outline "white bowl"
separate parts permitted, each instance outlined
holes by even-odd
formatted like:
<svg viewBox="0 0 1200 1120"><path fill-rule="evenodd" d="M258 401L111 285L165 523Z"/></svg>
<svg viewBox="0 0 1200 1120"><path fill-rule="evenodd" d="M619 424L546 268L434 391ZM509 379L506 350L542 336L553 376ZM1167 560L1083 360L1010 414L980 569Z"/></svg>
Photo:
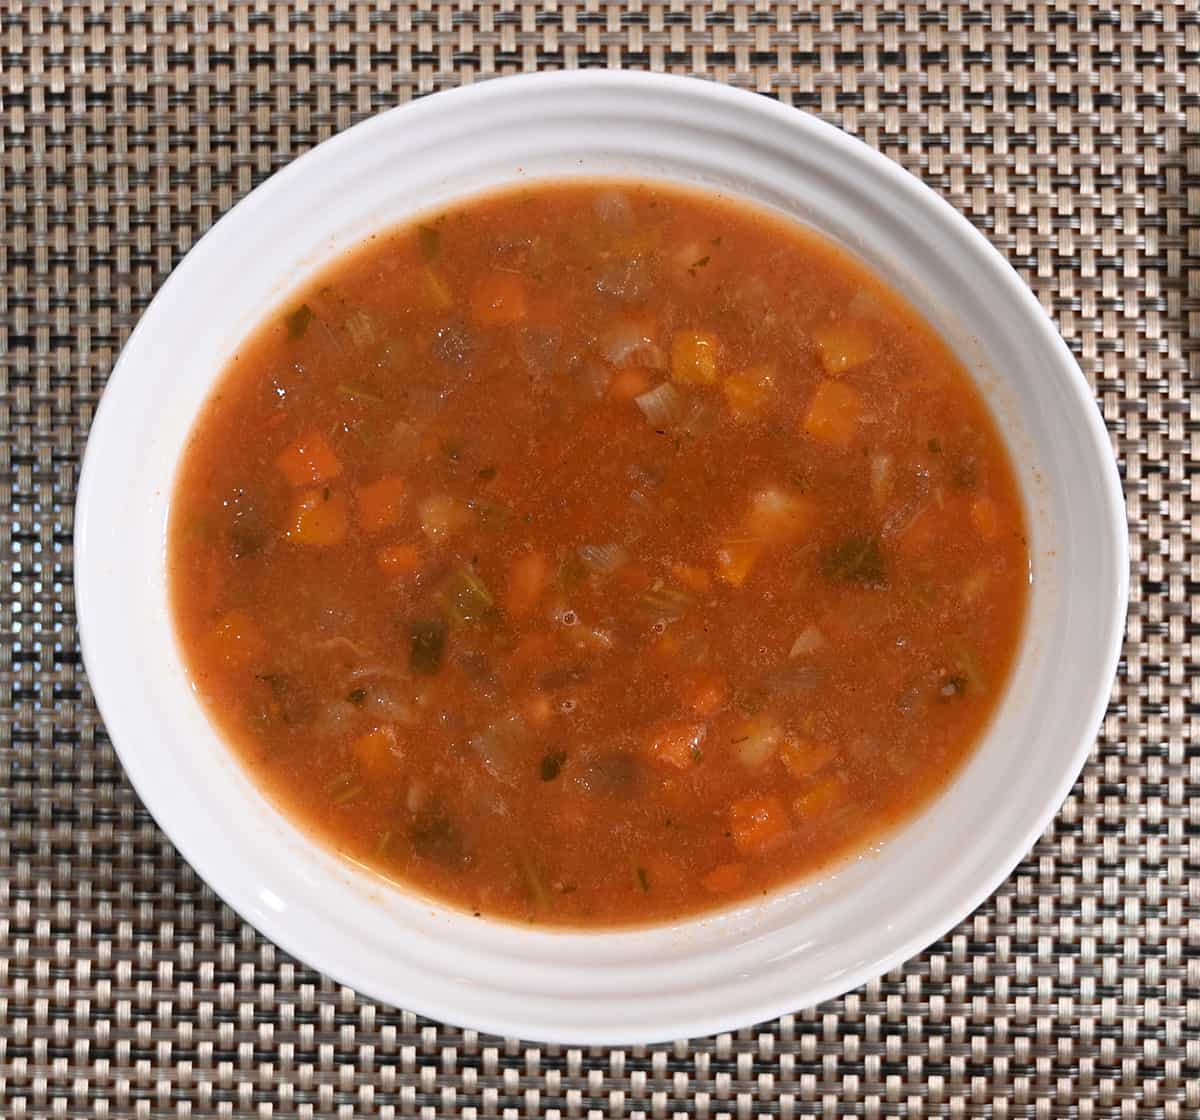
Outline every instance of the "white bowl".
<svg viewBox="0 0 1200 1120"><path fill-rule="evenodd" d="M753 95L689 79L594 71L504 79L448 93L379 116L332 139L279 172L218 222L165 283L120 356L93 425L79 490L74 558L83 649L94 693L122 762L143 801L191 864L241 915L290 953L370 996L444 1020L510 1035L582 1045L671 1039L751 1024L843 992L903 961L953 927L1001 882L1049 823L1081 767L1103 714L1118 657L1127 592L1126 532L1120 485L1104 427L1083 377L1036 300L984 238L935 194L881 156L816 119ZM703 185L788 212L842 242L908 295L956 349L983 388L1010 447L1027 505L1035 570L1026 634L1008 693L982 744L942 796L875 850L753 905L668 927L594 934L541 931L467 916L398 889L311 842L264 800L214 731L189 684L172 629L165 584L164 538L173 478L192 422L237 343L321 264L373 231L450 199L499 184L566 174L642 176Z"/></svg>

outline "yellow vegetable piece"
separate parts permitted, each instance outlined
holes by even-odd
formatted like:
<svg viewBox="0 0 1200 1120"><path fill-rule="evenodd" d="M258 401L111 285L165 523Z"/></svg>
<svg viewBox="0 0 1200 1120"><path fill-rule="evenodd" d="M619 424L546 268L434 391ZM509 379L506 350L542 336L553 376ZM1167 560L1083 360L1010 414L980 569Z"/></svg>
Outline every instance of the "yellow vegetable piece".
<svg viewBox="0 0 1200 1120"><path fill-rule="evenodd" d="M736 587L742 585L753 567L763 547L761 542L754 540L735 540L724 542L716 553L716 568L718 577L726 583Z"/></svg>
<svg viewBox="0 0 1200 1120"><path fill-rule="evenodd" d="M672 339L671 354L671 376L673 380L686 384L711 384L717 380L717 362L718 342L716 336L710 333L686 330L675 332Z"/></svg>
<svg viewBox="0 0 1200 1120"><path fill-rule="evenodd" d="M809 528L815 518L815 508L809 500L798 495L773 488L766 488L753 495L745 523L749 536L768 543L783 543L796 540Z"/></svg>
<svg viewBox="0 0 1200 1120"><path fill-rule="evenodd" d="M862 324L839 322L825 325L817 330L813 336L825 371L832 374L844 372L864 363L874 355L876 347L875 340Z"/></svg>
<svg viewBox="0 0 1200 1120"><path fill-rule="evenodd" d="M798 738L789 737L781 747L779 757L787 773L794 779L806 779L815 774L835 758L836 752L832 746Z"/></svg>
<svg viewBox="0 0 1200 1120"><path fill-rule="evenodd" d="M797 816L810 818L827 814L843 805L847 798L847 786L840 776L835 774L815 782L793 802L793 810Z"/></svg>
<svg viewBox="0 0 1200 1120"><path fill-rule="evenodd" d="M744 421L750 420L757 416L768 401L774 389L774 376L770 370L760 368L729 376L723 381L722 388L732 415L736 420Z"/></svg>
<svg viewBox="0 0 1200 1120"><path fill-rule="evenodd" d="M327 490L309 490L302 495L294 513L292 524L287 533L288 539L296 543L314 546L331 546L340 543L346 535L348 524L348 504L344 495L331 493Z"/></svg>
<svg viewBox="0 0 1200 1120"><path fill-rule="evenodd" d="M832 445L843 447L848 446L856 433L863 409L863 401L860 393L852 387L841 382L826 379L818 387L811 403L803 425L805 433Z"/></svg>

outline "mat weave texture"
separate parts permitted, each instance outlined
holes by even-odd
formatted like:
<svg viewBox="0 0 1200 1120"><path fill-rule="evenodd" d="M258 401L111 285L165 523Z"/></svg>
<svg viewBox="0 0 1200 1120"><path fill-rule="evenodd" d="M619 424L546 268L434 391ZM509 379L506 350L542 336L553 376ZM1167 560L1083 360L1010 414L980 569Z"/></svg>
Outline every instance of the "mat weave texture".
<svg viewBox="0 0 1200 1120"><path fill-rule="evenodd" d="M1200 549L1200 178L1200 13L1195 2L1149 5L1072 2L773 3L768 0L319 3L4 3L0 12L0 539L8 574L0 588L0 1116L790 1116L1196 1117L1200 1112ZM1094 388L1123 468L1133 551L1133 587L1125 656L1095 751L1055 823L997 895L916 960L843 998L729 1035L624 1049L580 1050L490 1038L360 999L282 954L231 913L179 858L132 793L97 716L80 660L72 591L72 501L88 426L117 352L157 287L205 229L258 182L323 138L386 107L497 73L606 64L698 74L777 97L860 136L933 186L992 238L1053 314Z"/></svg>

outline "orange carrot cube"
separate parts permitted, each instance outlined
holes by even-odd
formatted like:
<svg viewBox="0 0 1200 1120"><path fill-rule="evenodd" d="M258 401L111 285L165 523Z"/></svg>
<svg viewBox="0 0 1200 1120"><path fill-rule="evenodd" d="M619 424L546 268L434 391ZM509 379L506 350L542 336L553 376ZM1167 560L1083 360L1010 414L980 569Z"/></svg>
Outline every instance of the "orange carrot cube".
<svg viewBox="0 0 1200 1120"><path fill-rule="evenodd" d="M398 523L402 511L406 487L403 479L388 475L362 487L357 494L356 502L359 525L367 532L375 532L392 527Z"/></svg>
<svg viewBox="0 0 1200 1120"><path fill-rule="evenodd" d="M493 325L511 324L525 318L528 312L527 286L522 276L502 271L492 271L476 288L472 301L472 311L479 321Z"/></svg>
<svg viewBox="0 0 1200 1120"><path fill-rule="evenodd" d="M727 863L716 866L701 879L701 884L707 892L714 894L728 894L740 889L746 884L746 867L742 864Z"/></svg>
<svg viewBox="0 0 1200 1120"><path fill-rule="evenodd" d="M360 767L372 780L383 781L394 776L399 758L397 750L395 732L389 727L377 727L356 739L351 748L352 754Z"/></svg>
<svg viewBox="0 0 1200 1120"><path fill-rule="evenodd" d="M740 586L744 583L762 550L762 544L755 540L734 540L723 543L717 551L716 560L717 575L724 582L735 587Z"/></svg>
<svg viewBox="0 0 1200 1120"><path fill-rule="evenodd" d="M680 769L689 768L702 759L701 745L706 736L706 728L703 724L671 722L661 725L652 732L647 741L648 751L657 762Z"/></svg>
<svg viewBox="0 0 1200 1120"><path fill-rule="evenodd" d="M325 437L318 431L306 436L298 443L284 450L276 459L276 463L290 484L294 486L316 485L338 477L342 471L340 462Z"/></svg>
<svg viewBox="0 0 1200 1120"><path fill-rule="evenodd" d="M535 607L543 592L547 581L549 570L548 561L544 553L533 551L521 553L513 559L509 570L507 608L512 615L517 616L528 614Z"/></svg>
<svg viewBox="0 0 1200 1120"><path fill-rule="evenodd" d="M382 547L376 553L376 563L383 571L395 574L405 574L416 570L420 562L420 554L416 546L409 544L397 544Z"/></svg>
<svg viewBox="0 0 1200 1120"><path fill-rule="evenodd" d="M772 795L744 797L734 802L730 808L730 829L735 846L743 855L760 855L779 845L786 838L791 826L787 811L780 799Z"/></svg>

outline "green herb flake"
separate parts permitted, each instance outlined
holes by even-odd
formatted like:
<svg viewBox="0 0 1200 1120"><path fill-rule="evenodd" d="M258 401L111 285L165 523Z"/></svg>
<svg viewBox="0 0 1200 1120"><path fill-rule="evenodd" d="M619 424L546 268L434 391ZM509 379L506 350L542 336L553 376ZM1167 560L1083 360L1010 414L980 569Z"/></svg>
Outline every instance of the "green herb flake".
<svg viewBox="0 0 1200 1120"><path fill-rule="evenodd" d="M286 322L289 338L294 341L302 339L315 315L307 304L302 304L286 316Z"/></svg>
<svg viewBox="0 0 1200 1120"><path fill-rule="evenodd" d="M927 447L929 451L934 454L940 454L942 451L942 445L939 439L935 437L928 439Z"/></svg>
<svg viewBox="0 0 1200 1120"><path fill-rule="evenodd" d="M435 675L440 671L444 657L447 633L447 623L441 619L416 621L409 626L410 644L410 667L413 672L425 675Z"/></svg>
<svg viewBox="0 0 1200 1120"><path fill-rule="evenodd" d="M346 697L348 702L357 706L363 704L367 695L366 689L361 687L353 689Z"/></svg>
<svg viewBox="0 0 1200 1120"><path fill-rule="evenodd" d="M826 552L823 564L824 575L830 580L869 587L884 587L887 581L886 565L878 537L871 535L857 535L841 541Z"/></svg>
<svg viewBox="0 0 1200 1120"><path fill-rule="evenodd" d="M690 267L694 269L703 268L711 261L711 255L705 255L693 263Z"/></svg>
<svg viewBox="0 0 1200 1120"><path fill-rule="evenodd" d="M637 880L642 890L648 892L650 889L650 882L648 874L644 867L638 866L636 869Z"/></svg>
<svg viewBox="0 0 1200 1120"><path fill-rule="evenodd" d="M476 476L483 481L490 481L496 478L497 474L497 468L490 466L479 469Z"/></svg>
<svg viewBox="0 0 1200 1120"><path fill-rule="evenodd" d="M440 231L428 225L418 225L418 238L420 249L426 261L433 261L440 253Z"/></svg>
<svg viewBox="0 0 1200 1120"><path fill-rule="evenodd" d="M558 777L566 760L566 753L560 750L551 752L544 756L540 764L540 776L542 781L550 782Z"/></svg>

